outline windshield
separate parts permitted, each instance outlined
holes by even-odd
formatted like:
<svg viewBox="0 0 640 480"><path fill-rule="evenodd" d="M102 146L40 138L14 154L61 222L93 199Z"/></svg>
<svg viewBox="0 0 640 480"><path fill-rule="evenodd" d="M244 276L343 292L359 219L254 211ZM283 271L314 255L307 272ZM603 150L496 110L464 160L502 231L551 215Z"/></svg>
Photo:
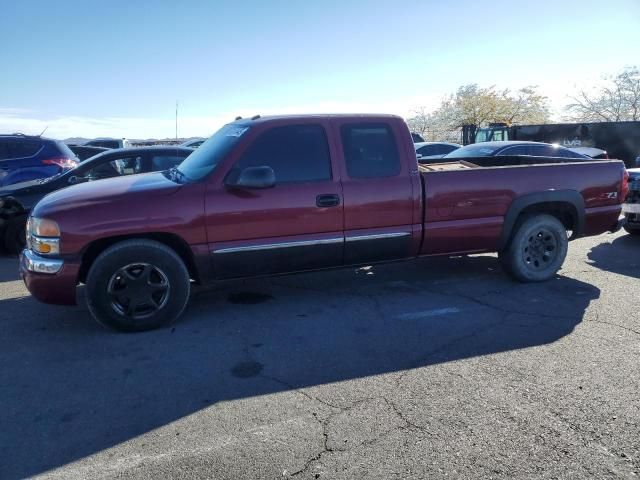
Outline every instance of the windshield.
<svg viewBox="0 0 640 480"><path fill-rule="evenodd" d="M194 181L202 179L215 169L215 168L221 161L237 143L244 133L249 130L250 127L236 124L228 124L223 127L207 140L195 151L191 154L177 167L177 171L189 180Z"/></svg>
<svg viewBox="0 0 640 480"><path fill-rule="evenodd" d="M501 147L494 147L486 145L478 144L474 144L463 147L453 151L444 156L444 158L459 158L478 157L482 157L491 156Z"/></svg>

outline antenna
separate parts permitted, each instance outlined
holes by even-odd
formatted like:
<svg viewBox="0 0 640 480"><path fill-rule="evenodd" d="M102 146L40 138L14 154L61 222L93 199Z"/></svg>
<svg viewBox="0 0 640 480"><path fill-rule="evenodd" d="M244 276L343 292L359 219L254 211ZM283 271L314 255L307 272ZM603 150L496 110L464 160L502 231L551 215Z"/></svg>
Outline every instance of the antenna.
<svg viewBox="0 0 640 480"><path fill-rule="evenodd" d="M40 137L45 133L48 128L48 124L44 129L38 136Z"/></svg>
<svg viewBox="0 0 640 480"><path fill-rule="evenodd" d="M176 99L175 121L175 138L177 144L178 136L178 102Z"/></svg>

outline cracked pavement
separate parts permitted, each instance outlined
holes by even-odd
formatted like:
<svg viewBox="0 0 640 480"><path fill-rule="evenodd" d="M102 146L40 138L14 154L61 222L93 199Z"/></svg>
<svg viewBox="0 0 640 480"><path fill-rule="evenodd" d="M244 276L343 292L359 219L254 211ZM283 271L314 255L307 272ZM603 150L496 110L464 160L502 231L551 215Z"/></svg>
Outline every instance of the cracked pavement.
<svg viewBox="0 0 640 480"><path fill-rule="evenodd" d="M556 279L540 284L521 285L505 277L494 255L430 259L363 268L232 282L196 292L183 318L171 328L135 335L114 334L97 326L83 306L71 308L45 306L34 301L16 277L17 260L0 257L0 478L166 478L267 479L576 478L636 478L640 477L640 240L622 233L572 241L564 268Z"/></svg>

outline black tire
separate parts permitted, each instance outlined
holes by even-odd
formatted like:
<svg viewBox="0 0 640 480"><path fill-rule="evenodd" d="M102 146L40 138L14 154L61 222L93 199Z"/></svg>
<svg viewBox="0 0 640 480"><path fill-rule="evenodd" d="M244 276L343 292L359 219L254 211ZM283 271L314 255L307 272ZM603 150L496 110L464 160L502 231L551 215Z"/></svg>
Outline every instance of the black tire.
<svg viewBox="0 0 640 480"><path fill-rule="evenodd" d="M566 257L568 246L568 238L565 226L555 217L545 214L525 216L517 223L512 237L506 249L499 254L500 260L507 273L517 280L523 282L539 282L548 280L553 277L561 267Z"/></svg>
<svg viewBox="0 0 640 480"><path fill-rule="evenodd" d="M4 235L4 244L8 254L18 255L26 246L26 234L25 230L26 226L27 216L22 215L11 219L7 223Z"/></svg>
<svg viewBox="0 0 640 480"><path fill-rule="evenodd" d="M632 235L640 235L640 227L633 227L627 224L626 223L623 227L626 232Z"/></svg>
<svg viewBox="0 0 640 480"><path fill-rule="evenodd" d="M155 329L172 323L179 317L185 308L190 295L190 276L184 263L174 250L159 242L142 239L133 239L118 243L108 248L96 258L89 271L86 282L86 300L89 311L100 324L113 329L125 332L137 332Z"/></svg>

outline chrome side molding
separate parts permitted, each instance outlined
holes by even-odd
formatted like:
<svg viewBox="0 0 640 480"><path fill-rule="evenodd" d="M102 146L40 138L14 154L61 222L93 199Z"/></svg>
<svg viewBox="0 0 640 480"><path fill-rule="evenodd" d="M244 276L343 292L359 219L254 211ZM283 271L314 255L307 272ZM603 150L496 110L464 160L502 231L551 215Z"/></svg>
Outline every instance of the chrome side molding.
<svg viewBox="0 0 640 480"><path fill-rule="evenodd" d="M359 241L387 239L405 237L410 236L412 232L392 232L388 233L358 235L350 236L346 237L346 241L349 242Z"/></svg>
<svg viewBox="0 0 640 480"><path fill-rule="evenodd" d="M340 238L335 238L312 240L307 240L291 242L287 242L267 244L233 247L214 250L211 253L218 254L225 254L232 253L253 251L270 250L283 248L302 247L332 244L343 243L345 238L339 237Z"/></svg>

